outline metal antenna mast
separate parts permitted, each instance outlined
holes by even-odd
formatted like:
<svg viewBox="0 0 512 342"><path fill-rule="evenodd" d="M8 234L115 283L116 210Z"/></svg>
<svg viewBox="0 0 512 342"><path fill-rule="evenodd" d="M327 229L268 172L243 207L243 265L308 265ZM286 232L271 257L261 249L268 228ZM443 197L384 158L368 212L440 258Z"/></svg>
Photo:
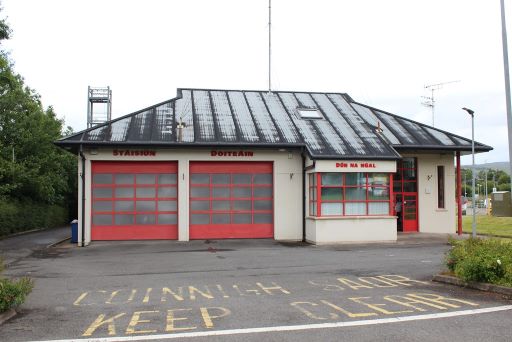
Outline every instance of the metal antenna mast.
<svg viewBox="0 0 512 342"><path fill-rule="evenodd" d="M460 80L455 80L457 81L452 81L439 83L435 84L427 85L423 88L432 90L431 91L431 95L430 97L426 96L422 96L422 98L426 100L421 104L427 107L431 108L432 114L432 125L434 128L435 120L434 122L435 106L435 99L434 95L435 91L440 89L444 86L443 85L460 82Z"/></svg>
<svg viewBox="0 0 512 342"><path fill-rule="evenodd" d="M269 48L268 55L268 88L270 93L271 91L271 0L269 0L269 40L268 38L269 45L268 50Z"/></svg>
<svg viewBox="0 0 512 342"><path fill-rule="evenodd" d="M112 90L108 87L93 87L89 86L88 89L87 116L87 128L90 128L94 126L111 120L112 110ZM98 110L94 105L100 105L103 107L103 111Z"/></svg>

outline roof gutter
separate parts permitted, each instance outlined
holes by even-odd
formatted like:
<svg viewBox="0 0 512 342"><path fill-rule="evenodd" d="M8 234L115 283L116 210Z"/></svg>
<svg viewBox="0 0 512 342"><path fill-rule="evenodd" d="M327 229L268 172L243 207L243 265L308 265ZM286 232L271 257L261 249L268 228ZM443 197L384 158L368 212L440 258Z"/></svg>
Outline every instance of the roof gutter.
<svg viewBox="0 0 512 342"><path fill-rule="evenodd" d="M81 185L82 189L81 210L81 247L85 247L85 204L86 200L85 193L85 164L86 160L85 156L83 152L83 147L84 146L80 145L79 155L81 158Z"/></svg>

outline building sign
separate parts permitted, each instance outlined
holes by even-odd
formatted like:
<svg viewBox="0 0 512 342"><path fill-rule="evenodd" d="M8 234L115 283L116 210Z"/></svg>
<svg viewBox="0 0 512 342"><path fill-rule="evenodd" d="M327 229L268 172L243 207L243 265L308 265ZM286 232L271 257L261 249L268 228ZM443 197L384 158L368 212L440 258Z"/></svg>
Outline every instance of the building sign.
<svg viewBox="0 0 512 342"><path fill-rule="evenodd" d="M113 156L156 156L156 151L154 150L120 150L114 149L113 152Z"/></svg>
<svg viewBox="0 0 512 342"><path fill-rule="evenodd" d="M313 169L308 170L308 172L373 172L392 173L396 172L396 160L324 160L316 160Z"/></svg>
<svg viewBox="0 0 512 342"><path fill-rule="evenodd" d="M209 154L213 157L253 157L254 153L253 151L220 151L212 150Z"/></svg>
<svg viewBox="0 0 512 342"><path fill-rule="evenodd" d="M337 162L336 164L336 168L362 168L366 169L366 168L370 169L374 169L377 168L376 163L368 162L359 162L361 163L356 162L352 162L348 163L344 162Z"/></svg>

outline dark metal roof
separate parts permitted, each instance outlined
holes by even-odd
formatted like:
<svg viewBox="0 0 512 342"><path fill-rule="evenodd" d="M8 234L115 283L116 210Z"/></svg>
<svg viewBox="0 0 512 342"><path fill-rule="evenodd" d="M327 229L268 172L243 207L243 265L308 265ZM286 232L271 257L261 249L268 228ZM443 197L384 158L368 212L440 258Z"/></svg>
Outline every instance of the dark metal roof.
<svg viewBox="0 0 512 342"><path fill-rule="evenodd" d="M471 140L353 101L348 94L308 92L191 89L178 89L178 97L80 132L55 142L58 146L75 148L79 145L114 146L166 146L170 147L189 146L203 147L207 146L294 147L304 147L312 158L363 159L399 159L401 149L464 151L471 150ZM317 109L323 116L319 119L303 119L298 112L299 108ZM475 151L490 151L492 147L475 142ZM184 124L181 141L178 141L177 125L180 121Z"/></svg>

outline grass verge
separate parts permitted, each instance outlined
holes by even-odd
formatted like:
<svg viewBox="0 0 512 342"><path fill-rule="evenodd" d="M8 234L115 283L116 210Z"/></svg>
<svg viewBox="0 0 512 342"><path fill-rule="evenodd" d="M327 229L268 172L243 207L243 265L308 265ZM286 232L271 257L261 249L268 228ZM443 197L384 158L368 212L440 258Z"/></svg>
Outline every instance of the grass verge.
<svg viewBox="0 0 512 342"><path fill-rule="evenodd" d="M494 236L512 238L512 217L498 217L483 215L476 215L477 234L491 235ZM472 216L463 216L463 233L472 233Z"/></svg>

